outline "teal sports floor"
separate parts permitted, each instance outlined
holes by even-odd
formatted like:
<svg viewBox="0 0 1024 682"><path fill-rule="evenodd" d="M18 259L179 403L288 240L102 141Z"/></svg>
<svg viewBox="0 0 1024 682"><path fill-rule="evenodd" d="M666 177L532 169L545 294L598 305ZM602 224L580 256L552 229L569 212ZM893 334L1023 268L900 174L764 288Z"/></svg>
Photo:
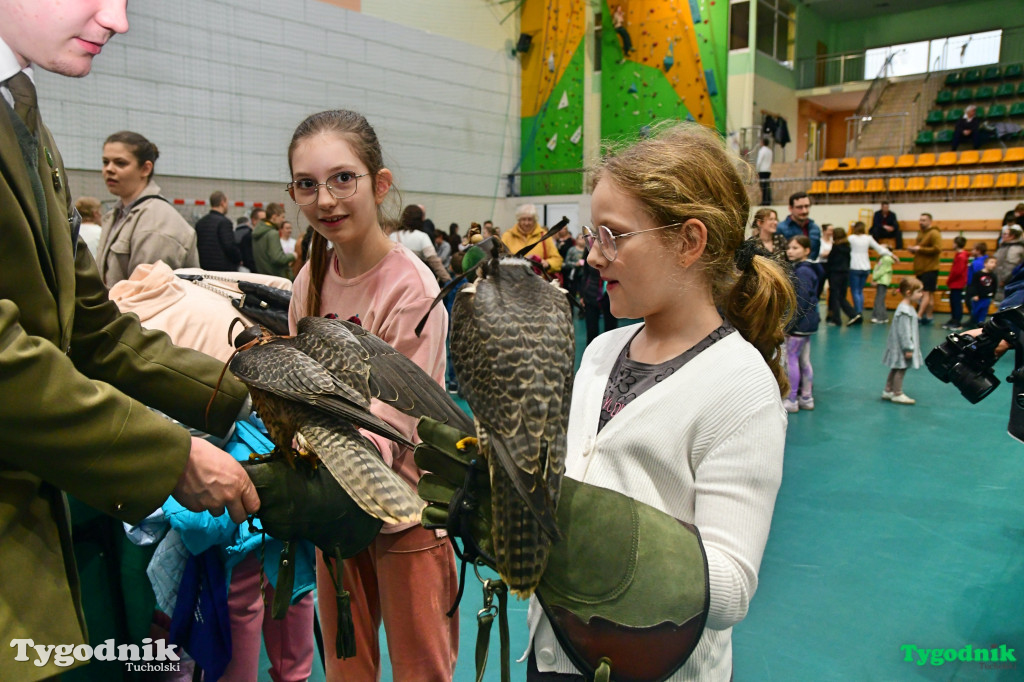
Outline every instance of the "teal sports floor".
<svg viewBox="0 0 1024 682"><path fill-rule="evenodd" d="M816 410L790 415L783 481L760 573L760 584L746 619L734 629L733 644L736 682L1001 681L1024 680L1024 660L1002 668L983 668L981 663L961 661L919 665L911 649L1007 648L1024 659L1024 446L1006 435L1010 393L1004 385L978 405L970 405L952 385L939 383L924 367L908 372L904 391L919 401L913 406L894 405L879 399L888 370L881 363L888 326L866 324L850 328L822 327L812 342ZM460 614L461 638L456 682L474 681L474 653L481 592L471 572ZM526 602L509 603L513 660L526 646ZM944 338L943 329L933 326L920 329L924 354ZM499 680L496 627L486 680ZM1012 358L1005 358L995 367L1001 380L1011 371ZM513 663L513 680L525 679L525 665ZM321 665L316 659L312 681L324 680ZM265 661L260 680L270 680ZM385 661L382 680L392 679ZM582 353L582 322L576 324Z"/></svg>

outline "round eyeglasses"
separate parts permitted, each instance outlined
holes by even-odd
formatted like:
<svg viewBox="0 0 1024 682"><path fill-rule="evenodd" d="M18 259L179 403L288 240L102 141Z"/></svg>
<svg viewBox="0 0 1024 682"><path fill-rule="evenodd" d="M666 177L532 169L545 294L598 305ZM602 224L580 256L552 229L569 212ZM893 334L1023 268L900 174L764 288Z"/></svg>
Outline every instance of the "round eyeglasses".
<svg viewBox="0 0 1024 682"><path fill-rule="evenodd" d="M340 200L353 196L357 190L358 178L364 177L369 174L356 174L350 171L343 171L330 176L324 183L318 183L309 178L304 178L290 182L286 187L293 202L298 205L303 206L316 202L319 195L319 190L321 186L325 187L334 198Z"/></svg>
<svg viewBox="0 0 1024 682"><path fill-rule="evenodd" d="M596 240L604 258L610 262L615 260L617 256L616 240L652 231L660 230L678 226L684 223L676 223L663 226L619 234L612 233L610 229L603 225L597 227L596 229L586 225L582 226L583 235L588 249L592 249Z"/></svg>

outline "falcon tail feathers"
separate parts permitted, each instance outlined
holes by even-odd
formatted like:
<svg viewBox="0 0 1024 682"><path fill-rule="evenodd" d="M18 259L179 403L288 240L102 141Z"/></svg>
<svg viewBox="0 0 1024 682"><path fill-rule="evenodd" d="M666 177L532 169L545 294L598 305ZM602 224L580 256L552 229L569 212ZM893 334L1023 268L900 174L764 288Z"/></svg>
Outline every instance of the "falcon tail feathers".
<svg viewBox="0 0 1024 682"><path fill-rule="evenodd" d="M543 471L533 475L521 469L517 466L512 456L501 439L492 433L489 439L490 450L497 459L497 463L491 463L492 467L499 466L510 480L518 495L529 510L543 532L554 541L562 537L555 521L555 516L557 500L553 501L547 495L547 486L543 484Z"/></svg>

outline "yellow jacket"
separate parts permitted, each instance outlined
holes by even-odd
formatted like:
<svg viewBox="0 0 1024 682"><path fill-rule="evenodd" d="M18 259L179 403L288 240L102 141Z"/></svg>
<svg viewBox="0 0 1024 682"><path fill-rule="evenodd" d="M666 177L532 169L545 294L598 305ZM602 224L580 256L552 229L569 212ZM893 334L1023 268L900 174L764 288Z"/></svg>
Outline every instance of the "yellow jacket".
<svg viewBox="0 0 1024 682"><path fill-rule="evenodd" d="M524 236L516 226L505 231L501 236L501 240L509 249L513 253L538 240L543 236L548 229L538 224L530 235ZM561 272L563 258L559 253L553 237L539 244L528 252L526 257L535 256L540 259L548 261L548 272L553 273Z"/></svg>

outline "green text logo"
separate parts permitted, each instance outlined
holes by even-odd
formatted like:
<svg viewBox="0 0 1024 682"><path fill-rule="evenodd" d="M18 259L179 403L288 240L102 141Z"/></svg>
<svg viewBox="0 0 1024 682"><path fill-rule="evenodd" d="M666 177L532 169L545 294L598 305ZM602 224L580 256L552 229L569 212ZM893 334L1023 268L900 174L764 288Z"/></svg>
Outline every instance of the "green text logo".
<svg viewBox="0 0 1024 682"><path fill-rule="evenodd" d="M932 649L922 648L909 644L903 644L900 648L906 662L913 662L920 666L928 665L939 666L957 661L964 662L1001 663L1016 663L1015 649L1009 648L1005 645L993 645L987 648L978 648L968 645L960 649ZM999 666L1000 667L1015 667L1015 665Z"/></svg>

